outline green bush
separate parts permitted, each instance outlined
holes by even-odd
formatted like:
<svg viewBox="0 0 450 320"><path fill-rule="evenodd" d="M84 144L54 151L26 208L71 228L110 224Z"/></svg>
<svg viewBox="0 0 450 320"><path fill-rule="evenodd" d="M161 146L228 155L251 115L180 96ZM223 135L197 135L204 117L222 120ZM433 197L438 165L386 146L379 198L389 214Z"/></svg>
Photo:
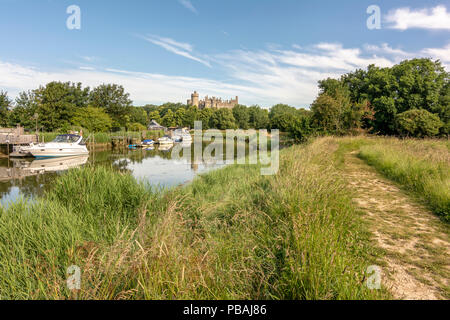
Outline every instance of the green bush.
<svg viewBox="0 0 450 320"><path fill-rule="evenodd" d="M413 137L420 137L418 138L435 136L439 133L439 129L443 126L443 124L438 116L427 111L423 109L412 109L397 115L396 117L397 129L399 134L408 136Z"/></svg>

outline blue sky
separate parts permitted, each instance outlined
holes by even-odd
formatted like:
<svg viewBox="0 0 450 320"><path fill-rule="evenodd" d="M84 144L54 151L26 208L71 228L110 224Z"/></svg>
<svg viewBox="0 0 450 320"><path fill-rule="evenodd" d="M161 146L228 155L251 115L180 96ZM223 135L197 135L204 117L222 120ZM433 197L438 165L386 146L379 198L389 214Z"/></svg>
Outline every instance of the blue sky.
<svg viewBox="0 0 450 320"><path fill-rule="evenodd" d="M450 1L378 0L323 0L311 1L289 0L141 0L117 1L95 0L0 0L0 89L7 90L12 98L23 90L33 89L52 80L83 82L90 86L112 82L124 85L136 105L155 103L186 101L193 90L199 91L201 96L212 95L228 98L239 95L242 103L267 107L277 103L287 103L299 107L308 107L317 94L317 81L326 77L337 77L346 72L374 63L381 66L390 66L404 59L415 57L430 57L441 60L447 68L450 64ZM81 30L70 30L66 27L67 9L71 5L78 5L81 11ZM366 24L369 15L365 12L370 5L378 5L381 10L381 29L369 30Z"/></svg>

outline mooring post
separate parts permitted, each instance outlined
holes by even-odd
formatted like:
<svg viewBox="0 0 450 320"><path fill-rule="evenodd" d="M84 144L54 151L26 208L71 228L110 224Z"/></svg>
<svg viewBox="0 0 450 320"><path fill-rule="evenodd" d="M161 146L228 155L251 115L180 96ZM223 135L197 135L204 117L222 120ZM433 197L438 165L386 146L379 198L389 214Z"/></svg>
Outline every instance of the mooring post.
<svg viewBox="0 0 450 320"><path fill-rule="evenodd" d="M10 157L9 143L9 140L10 139L6 140L7 146L7 151L8 161Z"/></svg>

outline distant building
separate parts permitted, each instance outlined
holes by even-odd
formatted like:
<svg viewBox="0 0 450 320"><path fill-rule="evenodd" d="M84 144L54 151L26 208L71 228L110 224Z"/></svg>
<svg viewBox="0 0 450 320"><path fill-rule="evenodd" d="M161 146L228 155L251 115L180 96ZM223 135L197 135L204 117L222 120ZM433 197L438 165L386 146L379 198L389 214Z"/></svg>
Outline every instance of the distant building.
<svg viewBox="0 0 450 320"><path fill-rule="evenodd" d="M238 100L238 96L235 97L235 99L225 100L220 99L222 98L213 97L209 97L207 96L202 100L199 99L199 95L196 91L191 95L191 99L187 100L187 104L192 106L196 106L200 109L211 108L219 108L217 109L223 108L232 109L235 105L239 104Z"/></svg>
<svg viewBox="0 0 450 320"><path fill-rule="evenodd" d="M167 128L161 125L154 120L152 119L149 125L148 126L148 130L153 130L157 131L158 130L162 130L166 131L167 129Z"/></svg>

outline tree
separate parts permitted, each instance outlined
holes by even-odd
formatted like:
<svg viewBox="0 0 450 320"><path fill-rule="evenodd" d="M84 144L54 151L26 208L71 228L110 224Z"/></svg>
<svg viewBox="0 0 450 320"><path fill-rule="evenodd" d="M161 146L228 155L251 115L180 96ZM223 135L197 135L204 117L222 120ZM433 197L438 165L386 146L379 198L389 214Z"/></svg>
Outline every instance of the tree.
<svg viewBox="0 0 450 320"><path fill-rule="evenodd" d="M249 128L249 124L250 116L248 108L246 106L237 104L232 110L233 115L235 119L237 127L241 129L247 130Z"/></svg>
<svg viewBox="0 0 450 320"><path fill-rule="evenodd" d="M167 127L174 127L178 124L176 124L176 120L173 111L169 109L162 119L162 124Z"/></svg>
<svg viewBox="0 0 450 320"><path fill-rule="evenodd" d="M181 127L185 126L186 122L186 109L182 108L180 108L175 112L174 116L175 122L177 126L181 126Z"/></svg>
<svg viewBox="0 0 450 320"><path fill-rule="evenodd" d="M146 110L141 107L137 107L131 106L129 109L130 122L133 123L139 123L142 125L146 126L148 123L148 116Z"/></svg>
<svg viewBox="0 0 450 320"><path fill-rule="evenodd" d="M232 129L236 128L235 117L234 119L233 112L229 109L215 109L210 121L211 127L211 128L223 130L228 129Z"/></svg>
<svg viewBox="0 0 450 320"><path fill-rule="evenodd" d="M150 121L153 120L159 123L160 121L161 123L161 117L158 111L156 109L155 111L151 111L148 115L148 118Z"/></svg>
<svg viewBox="0 0 450 320"><path fill-rule="evenodd" d="M263 109L258 106L252 106L248 108L249 112L249 127L253 128L254 129L268 129L269 127L270 122L269 117L269 113L267 109Z"/></svg>
<svg viewBox="0 0 450 320"><path fill-rule="evenodd" d="M9 118L10 125L15 125L20 124L24 127L28 129L35 129L39 122L39 117L37 113L37 103L35 93L32 91L25 91L18 94L20 95L15 99L15 105L12 109L10 115L10 120Z"/></svg>
<svg viewBox="0 0 450 320"><path fill-rule="evenodd" d="M207 109L203 109L198 112L197 120L201 121L202 123L202 128L206 130L211 128L213 113L214 115L214 110L210 108L205 108Z"/></svg>
<svg viewBox="0 0 450 320"><path fill-rule="evenodd" d="M103 108L98 108L88 106L90 107L81 108L75 111L74 117L72 119L72 124L80 127L85 128L91 132L107 132L111 130L112 124L112 120L108 114L107 114Z"/></svg>
<svg viewBox="0 0 450 320"><path fill-rule="evenodd" d="M298 111L296 108L283 104L277 104L271 108L269 113L270 123L270 127L273 129L278 129L285 132L289 131L295 119L298 115Z"/></svg>
<svg viewBox="0 0 450 320"><path fill-rule="evenodd" d="M396 115L412 109L424 109L445 118L446 110L449 103L445 104L446 86L448 86L449 76L439 61L434 62L430 59L413 59L411 60L406 60L390 68L380 68L373 65L369 66L367 72L360 70L346 75L341 78L342 82L349 88L352 102L361 102L368 99L375 113L373 119L370 123L374 132L382 134L396 134Z"/></svg>
<svg viewBox="0 0 450 320"><path fill-rule="evenodd" d="M7 126L8 122L8 117L9 109L11 105L11 100L10 100L6 91L0 91L0 127L3 126Z"/></svg>
<svg viewBox="0 0 450 320"><path fill-rule="evenodd" d="M194 122L199 119L200 115L200 113L199 109L195 106L189 106L186 111L185 115L185 119L184 126L192 128L194 127Z"/></svg>
<svg viewBox="0 0 450 320"><path fill-rule="evenodd" d="M313 111L312 122L313 126L320 132L328 134L333 134L341 132L342 126L342 108L339 102L331 96L325 93L321 93L311 106L312 113Z"/></svg>
<svg viewBox="0 0 450 320"><path fill-rule="evenodd" d="M102 84L93 90L90 96L90 105L94 107L100 108L104 108L113 120L113 126L119 127L122 126L126 126L130 119L126 119L125 115L126 116L131 106L132 102L129 98L129 94L125 92L123 86L115 84Z"/></svg>
<svg viewBox="0 0 450 320"><path fill-rule="evenodd" d="M72 118L78 108L86 107L89 97L89 88L84 88L83 90L81 83L77 83L77 84L69 82L64 83L60 82L50 82L45 87L41 87L34 91L36 102L36 111L39 116L39 122L48 131L53 131L60 128L66 128L70 127Z"/></svg>
<svg viewBox="0 0 450 320"><path fill-rule="evenodd" d="M310 135L311 135L313 131L310 124L310 118L308 117L302 116L294 119L289 129L289 134L291 138L292 138L297 142L305 142Z"/></svg>
<svg viewBox="0 0 450 320"><path fill-rule="evenodd" d="M396 118L397 129L399 134L414 137L431 137L437 135L439 132L439 130L443 125L438 116L427 111L423 109L412 109L397 115Z"/></svg>
<svg viewBox="0 0 450 320"><path fill-rule="evenodd" d="M146 130L146 126L145 126L140 123L132 123L130 124L129 124L127 128L128 128L128 130L136 132L144 131Z"/></svg>

